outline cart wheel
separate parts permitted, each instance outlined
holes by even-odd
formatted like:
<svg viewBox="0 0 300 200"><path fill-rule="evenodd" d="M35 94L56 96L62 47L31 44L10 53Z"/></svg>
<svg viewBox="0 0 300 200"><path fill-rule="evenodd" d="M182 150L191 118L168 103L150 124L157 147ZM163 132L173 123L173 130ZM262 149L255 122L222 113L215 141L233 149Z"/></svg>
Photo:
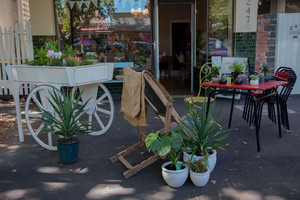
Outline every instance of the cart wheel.
<svg viewBox="0 0 300 200"><path fill-rule="evenodd" d="M114 105L112 97L108 89L101 83L99 83L98 91L95 106L96 107L92 109L92 113L91 110L87 111L88 116L89 116L88 120L92 122L92 131L90 135L96 136L104 134L110 127L112 123L114 116Z"/></svg>
<svg viewBox="0 0 300 200"><path fill-rule="evenodd" d="M83 91L82 98L83 102L89 101L85 109L87 113L80 117L80 121L90 121L92 125L91 126L92 131L90 135L96 136L104 134L110 127L112 123L114 115L114 106L112 97L108 89L101 83L95 83L97 84L82 85L78 87L80 91ZM77 90L77 88L73 88L73 95Z"/></svg>
<svg viewBox="0 0 300 200"><path fill-rule="evenodd" d="M36 141L39 144L43 147L49 150L56 151L57 149L55 143L59 136L54 135L50 133L47 129L50 125L43 121L42 118L43 109L47 111L48 114L56 115L49 102L47 98L51 98L50 93L54 90L58 91L58 93L62 94L59 89L50 85L41 85L34 88L30 93L27 98L25 105L25 116L27 125L30 132L32 136Z"/></svg>

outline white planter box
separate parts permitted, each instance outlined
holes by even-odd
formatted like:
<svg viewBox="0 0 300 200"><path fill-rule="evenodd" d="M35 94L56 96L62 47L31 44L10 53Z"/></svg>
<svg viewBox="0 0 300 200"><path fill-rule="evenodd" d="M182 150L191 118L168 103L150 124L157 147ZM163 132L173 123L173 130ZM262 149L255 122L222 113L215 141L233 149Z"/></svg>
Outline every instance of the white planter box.
<svg viewBox="0 0 300 200"><path fill-rule="evenodd" d="M52 66L37 66L21 65L7 66L7 72L9 80L11 81L23 83L46 84L52 84L66 86L76 86L90 84L95 83L112 80L114 67L113 63L99 63L99 64L83 66L66 67Z"/></svg>

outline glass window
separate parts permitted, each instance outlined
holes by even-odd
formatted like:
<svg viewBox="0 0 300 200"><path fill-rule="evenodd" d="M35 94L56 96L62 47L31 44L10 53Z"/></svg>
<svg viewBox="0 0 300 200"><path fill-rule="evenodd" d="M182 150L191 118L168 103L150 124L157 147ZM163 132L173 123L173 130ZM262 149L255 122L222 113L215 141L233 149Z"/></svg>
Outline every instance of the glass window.
<svg viewBox="0 0 300 200"><path fill-rule="evenodd" d="M134 67L151 67L151 24L148 1L146 0L140 0L130 1L132 0L98 1L95 6L93 1L67 1L67 3L63 0L56 0L56 8L59 26L60 37L62 42L72 44L79 51L81 56L99 62L134 62Z"/></svg>
<svg viewBox="0 0 300 200"><path fill-rule="evenodd" d="M223 1L217 0L210 0L209 25L209 31L208 52L209 52L208 56L208 60L210 60L212 55L213 56L219 56L224 57L233 55L232 54L232 1L228 0Z"/></svg>

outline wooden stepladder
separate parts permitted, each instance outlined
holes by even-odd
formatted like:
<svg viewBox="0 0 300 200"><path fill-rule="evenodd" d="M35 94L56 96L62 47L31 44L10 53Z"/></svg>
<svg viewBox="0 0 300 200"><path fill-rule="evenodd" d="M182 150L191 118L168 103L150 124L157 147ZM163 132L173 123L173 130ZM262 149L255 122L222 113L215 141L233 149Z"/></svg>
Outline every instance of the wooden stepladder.
<svg viewBox="0 0 300 200"><path fill-rule="evenodd" d="M166 96L161 87L158 86L157 83L151 75L144 73L143 78L144 76L145 82L145 103L146 117L149 105L156 114L164 123L163 132L168 132L172 126L176 126L176 124L180 124L181 120L179 116L175 110L174 111L172 99ZM155 155L151 156L145 160L134 166L133 166L124 158L127 156L136 151L145 145L146 131L146 127L140 127L140 131L138 139L138 142L124 150L120 152L116 155L110 158L111 162L117 162L118 160L126 166L127 170L123 174L125 178L130 177L137 173L144 168L153 163L162 157ZM175 120L175 123L170 123Z"/></svg>

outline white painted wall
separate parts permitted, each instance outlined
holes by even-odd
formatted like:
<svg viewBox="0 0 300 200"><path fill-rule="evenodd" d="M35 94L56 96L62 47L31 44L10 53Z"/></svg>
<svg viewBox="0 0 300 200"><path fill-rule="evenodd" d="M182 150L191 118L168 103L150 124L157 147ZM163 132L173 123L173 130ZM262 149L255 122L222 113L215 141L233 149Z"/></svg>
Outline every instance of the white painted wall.
<svg viewBox="0 0 300 200"><path fill-rule="evenodd" d="M275 70L281 66L290 67L297 73L298 79L292 92L294 94L300 94L300 55L300 13L282 13L278 14L277 23L277 34L275 64Z"/></svg>
<svg viewBox="0 0 300 200"><path fill-rule="evenodd" d="M55 35L55 27L53 5L53 0L30 0L29 2L32 31L32 35Z"/></svg>

